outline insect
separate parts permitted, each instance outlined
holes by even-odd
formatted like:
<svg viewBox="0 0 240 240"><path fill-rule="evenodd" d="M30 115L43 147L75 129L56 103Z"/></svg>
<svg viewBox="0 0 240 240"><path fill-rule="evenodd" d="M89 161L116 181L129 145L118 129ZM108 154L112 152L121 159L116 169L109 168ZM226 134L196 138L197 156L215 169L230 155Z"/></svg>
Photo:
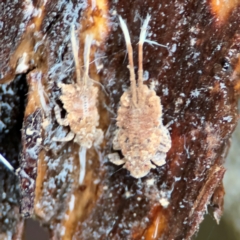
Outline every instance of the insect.
<svg viewBox="0 0 240 240"><path fill-rule="evenodd" d="M103 134L102 130L97 128L99 124L99 116L97 106L98 88L93 85L93 80L88 76L89 68L89 62L91 46L93 40L91 35L86 35L85 41L84 54L84 71L82 76L81 73L81 68L79 64L78 57L78 49L74 32L74 28L72 26L71 36L71 40L75 64L76 70L76 77L77 79L76 83L70 84L66 84L60 83L58 86L61 88L62 94L60 98L67 113L65 118L61 118L60 109L57 105L55 108L55 113L57 121L60 125L65 126L69 126L71 130L66 137L59 139L54 138L55 141L69 141L73 140L80 145L79 160L80 158L80 168L79 181L80 185L83 182L85 174L86 156L86 150L92 147L92 145L96 146L100 145L103 139Z"/></svg>
<svg viewBox="0 0 240 240"><path fill-rule="evenodd" d="M132 177L139 178L146 176L152 168L156 168L156 166L154 165L161 166L165 164L166 154L169 150L171 146L171 138L168 130L162 123L162 108L161 101L154 90L150 90L147 86L143 84L143 45L146 40L147 27L150 20L150 15L148 15L143 24L140 35L139 44L139 50L138 82L136 82L134 70L133 53L129 32L126 24L120 16L119 18L121 28L124 34L126 44L128 53L130 77L130 88L122 94L120 101L120 106L118 110L117 123L117 129L114 136L113 143L113 150L121 150L125 158L121 159L117 153L109 154L109 160L116 165L124 164L123 168L128 169Z"/></svg>

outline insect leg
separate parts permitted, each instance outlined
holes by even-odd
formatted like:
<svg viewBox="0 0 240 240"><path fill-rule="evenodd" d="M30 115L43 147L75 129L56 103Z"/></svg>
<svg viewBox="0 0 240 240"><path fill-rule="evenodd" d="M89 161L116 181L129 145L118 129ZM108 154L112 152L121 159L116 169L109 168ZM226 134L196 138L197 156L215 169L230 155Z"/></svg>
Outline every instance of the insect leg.
<svg viewBox="0 0 240 240"><path fill-rule="evenodd" d="M62 138L58 138L54 137L53 138L52 140L58 142L67 142L73 140L73 139L75 135L73 132L69 132L66 136Z"/></svg>
<svg viewBox="0 0 240 240"><path fill-rule="evenodd" d="M157 166L161 166L165 164L166 162L166 153L164 152L158 151L152 159L151 159L153 163L157 165Z"/></svg>
<svg viewBox="0 0 240 240"><path fill-rule="evenodd" d="M117 165L121 165L125 163L126 162L124 158L122 159L120 159L120 157L118 153L112 153L108 155L109 160L114 164Z"/></svg>
<svg viewBox="0 0 240 240"><path fill-rule="evenodd" d="M119 129L117 129L114 134L115 134L115 135L113 139L113 149L116 150L121 150L121 148L119 144Z"/></svg>
<svg viewBox="0 0 240 240"><path fill-rule="evenodd" d="M96 147L100 145L102 143L103 139L103 131L100 129L96 129L95 136L94 146Z"/></svg>
<svg viewBox="0 0 240 240"><path fill-rule="evenodd" d="M162 138L160 144L158 148L158 152L159 151L166 153L168 152L171 147L171 138L169 132L167 128L161 124Z"/></svg>
<svg viewBox="0 0 240 240"><path fill-rule="evenodd" d="M61 110L59 106L57 104L54 108L55 115L58 123L63 126L68 126L69 124L68 120L66 119L68 118L61 118L61 113L60 115Z"/></svg>

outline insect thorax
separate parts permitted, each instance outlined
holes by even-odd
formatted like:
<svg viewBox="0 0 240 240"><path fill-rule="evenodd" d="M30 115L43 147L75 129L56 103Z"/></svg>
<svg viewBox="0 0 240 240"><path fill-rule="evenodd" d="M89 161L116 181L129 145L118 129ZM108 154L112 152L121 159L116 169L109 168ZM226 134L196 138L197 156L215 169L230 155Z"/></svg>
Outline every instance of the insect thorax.
<svg viewBox="0 0 240 240"><path fill-rule="evenodd" d="M138 92L140 97L137 107L132 106L131 94L130 90L126 91L121 98L121 105L118 110L117 125L119 128L119 144L121 148L124 155L132 154L136 155L137 154L132 152L141 152L140 157L145 158L145 156L149 156L146 158L151 158L156 152L159 145L161 141L161 113L162 107L159 99L154 91L148 89L147 86L143 86L143 88Z"/></svg>

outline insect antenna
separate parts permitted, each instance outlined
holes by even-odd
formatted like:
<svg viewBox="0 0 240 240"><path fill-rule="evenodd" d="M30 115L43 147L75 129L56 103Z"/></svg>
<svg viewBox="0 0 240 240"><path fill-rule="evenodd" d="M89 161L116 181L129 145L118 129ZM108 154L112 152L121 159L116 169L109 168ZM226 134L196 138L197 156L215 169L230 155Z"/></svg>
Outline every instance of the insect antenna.
<svg viewBox="0 0 240 240"><path fill-rule="evenodd" d="M93 38L92 35L86 35L85 41L84 54L84 71L83 84L86 85L87 83L89 71L89 66L90 62L89 64L91 46Z"/></svg>
<svg viewBox="0 0 240 240"><path fill-rule="evenodd" d="M74 27L74 25L72 25L71 30L71 40L72 48L74 59L76 70L77 83L81 83L81 69L79 64L78 55L79 50L78 45L76 39Z"/></svg>
<svg viewBox="0 0 240 240"><path fill-rule="evenodd" d="M140 88L143 84L143 45L146 39L147 31L147 27L149 23L151 16L148 14L146 19L144 21L143 26L142 24L139 40L139 49L138 64L139 62L138 71L138 87Z"/></svg>
<svg viewBox="0 0 240 240"><path fill-rule="evenodd" d="M125 22L124 21L121 16L119 16L120 26L123 32L127 48L128 53L129 65L128 67L130 72L131 92L132 90L132 99L134 106L137 106L137 95L136 82L134 70L133 53L130 37L128 29Z"/></svg>

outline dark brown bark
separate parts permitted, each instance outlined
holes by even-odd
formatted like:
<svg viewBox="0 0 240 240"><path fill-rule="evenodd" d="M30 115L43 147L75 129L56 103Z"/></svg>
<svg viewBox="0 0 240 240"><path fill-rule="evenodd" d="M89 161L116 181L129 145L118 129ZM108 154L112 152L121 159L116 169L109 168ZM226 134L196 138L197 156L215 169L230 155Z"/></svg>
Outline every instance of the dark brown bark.
<svg viewBox="0 0 240 240"><path fill-rule="evenodd" d="M239 35L240 7L236 2L227 9L222 1L218 8L215 0L207 1L168 0L122 1L96 2L96 7L85 1L47 1L45 6L42 1L33 1L33 6L27 6L21 1L15 5L6 0L0 4L3 9L0 45L1 60L0 64L1 104L11 104L9 109L2 105L1 112L1 121L7 126L1 129L1 151L7 159L16 159L20 139L11 129L22 122L22 118L11 117L23 115L23 110L19 111L18 105L25 92L16 95L16 102L6 90L18 82L18 78L26 76L33 81L28 81L29 93L36 101L28 101L24 117L24 130L33 125L26 119L34 117L40 106L42 115L37 120L38 137L42 137L41 148L37 148L38 161L35 197L30 198L36 218L48 227L53 239L167 239L190 239L198 229L208 206L213 206L215 220L219 221L222 210L224 191L222 185L222 180L225 170L222 165L229 145L229 140L238 120L237 107L237 99L239 91ZM139 40L141 21L147 14L151 15L148 38L166 46L162 47L144 43L143 66L146 78L145 84L154 88L163 106L163 122L170 130L172 146L167 155L166 164L153 170L144 178L136 179L130 176L127 170L120 168L109 162L106 155L112 152L112 139L116 124L115 120L119 101L124 89L129 88L129 73L127 68L126 49L122 32L119 26L117 14L126 20L130 33L133 47L135 66L137 66L137 44ZM73 24L78 27L77 34L79 41L79 62L83 64L83 48L86 34L92 34L96 42L92 48L91 60L98 58L90 67L90 77L101 83L99 101L100 127L106 132L104 141L100 149L91 149L87 154L86 174L83 185L78 185L79 163L78 154L80 146L72 141L65 143L54 142L51 138L66 134L70 128L61 126L57 123L53 109L56 104L62 107L60 99L61 91L57 85L59 83L72 84L76 79L74 62L70 41L70 29ZM10 219L18 204L18 189L16 180L9 182L10 173L3 169L0 174L3 181L2 188L9 192L8 199L14 196L15 202L7 214ZM14 233L21 218L16 213L10 230ZM22 143L23 153L30 149L23 131ZM37 77L42 89L34 88L33 74ZM10 149L11 144L3 139L11 139L15 147ZM30 10L41 10L42 14ZM0 229L4 234L7 229ZM1 206L5 204L1 198ZM62 115L66 114L63 108Z"/></svg>

